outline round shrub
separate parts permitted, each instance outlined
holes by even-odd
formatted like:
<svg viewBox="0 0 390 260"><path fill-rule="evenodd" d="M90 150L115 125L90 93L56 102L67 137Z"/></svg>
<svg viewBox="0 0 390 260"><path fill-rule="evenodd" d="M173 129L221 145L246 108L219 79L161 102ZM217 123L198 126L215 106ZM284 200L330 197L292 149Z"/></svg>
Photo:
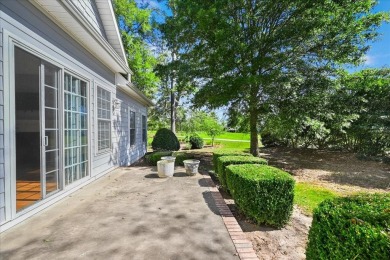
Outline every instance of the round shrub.
<svg viewBox="0 0 390 260"><path fill-rule="evenodd" d="M154 137L152 142L152 146L153 150L160 151L158 150L165 151L176 151L180 149L180 144L177 137L176 136L171 130L164 128L160 128L156 133Z"/></svg>
<svg viewBox="0 0 390 260"><path fill-rule="evenodd" d="M203 148L204 144L204 142L202 138L197 135L194 135L189 138L189 141L191 145L191 149L199 149Z"/></svg>
<svg viewBox="0 0 390 260"><path fill-rule="evenodd" d="M174 152L173 151L172 156L176 157L175 164L175 166L184 166L184 165L183 161L189 159L193 159L194 157L193 155L188 153L182 152Z"/></svg>
<svg viewBox="0 0 390 260"><path fill-rule="evenodd" d="M324 201L314 212L312 225L309 234L306 256L308 260L313 259L390 259L390 194L366 194Z"/></svg>

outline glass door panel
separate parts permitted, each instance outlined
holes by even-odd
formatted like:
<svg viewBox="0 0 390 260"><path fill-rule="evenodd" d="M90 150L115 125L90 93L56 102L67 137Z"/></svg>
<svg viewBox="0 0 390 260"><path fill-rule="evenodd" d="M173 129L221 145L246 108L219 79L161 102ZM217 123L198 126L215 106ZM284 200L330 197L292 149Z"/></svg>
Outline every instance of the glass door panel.
<svg viewBox="0 0 390 260"><path fill-rule="evenodd" d="M44 80L41 93L44 93L44 105L43 109L44 117L44 122L42 132L44 134L42 151L44 160L43 174L45 183L43 185L42 189L44 192L44 197L59 189L58 175L59 173L59 142L58 135L59 131L58 95L58 87L59 83L58 76L58 69L50 64L43 62L42 64L43 78Z"/></svg>
<svg viewBox="0 0 390 260"><path fill-rule="evenodd" d="M15 144L16 188L16 212L20 211L42 199L41 184L41 143L40 94L40 70L41 60L37 57L27 52L20 48L15 47L15 54L14 58L15 62L14 70L15 86Z"/></svg>
<svg viewBox="0 0 390 260"><path fill-rule="evenodd" d="M64 98L65 102L64 113L65 123L64 136L65 152L64 156L65 176L65 185L68 185L88 175L88 118L87 105L88 101L87 96L87 87L86 83L78 78L68 74L65 74L65 87Z"/></svg>

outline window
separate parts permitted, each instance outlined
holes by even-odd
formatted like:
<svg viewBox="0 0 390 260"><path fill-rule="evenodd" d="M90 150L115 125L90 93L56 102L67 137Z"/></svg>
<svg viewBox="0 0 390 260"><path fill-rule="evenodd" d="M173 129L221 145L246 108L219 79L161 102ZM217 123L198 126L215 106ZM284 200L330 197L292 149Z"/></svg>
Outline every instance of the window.
<svg viewBox="0 0 390 260"><path fill-rule="evenodd" d="M111 93L108 91L98 86L97 89L97 128L97 132L98 136L97 140L98 144L98 153L101 152L107 151L110 149L111 145Z"/></svg>
<svg viewBox="0 0 390 260"><path fill-rule="evenodd" d="M142 139L143 143L146 143L147 141L147 129L146 116L142 115Z"/></svg>
<svg viewBox="0 0 390 260"><path fill-rule="evenodd" d="M135 145L136 129L135 117L135 113L134 111L130 111L129 125L130 137L130 146Z"/></svg>

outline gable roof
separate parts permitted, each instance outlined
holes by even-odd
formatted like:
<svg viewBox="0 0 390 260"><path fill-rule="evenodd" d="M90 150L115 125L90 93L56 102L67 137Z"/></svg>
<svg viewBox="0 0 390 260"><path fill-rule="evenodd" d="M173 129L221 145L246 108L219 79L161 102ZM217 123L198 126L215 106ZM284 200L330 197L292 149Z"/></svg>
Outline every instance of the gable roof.
<svg viewBox="0 0 390 260"><path fill-rule="evenodd" d="M118 73L128 74L132 73L127 63L126 55L124 50L112 5L110 0L81 1L77 0L31 0L32 3L58 25L111 70ZM99 27L101 20L102 28ZM96 8L92 5L96 4ZM97 16L100 20L96 20Z"/></svg>

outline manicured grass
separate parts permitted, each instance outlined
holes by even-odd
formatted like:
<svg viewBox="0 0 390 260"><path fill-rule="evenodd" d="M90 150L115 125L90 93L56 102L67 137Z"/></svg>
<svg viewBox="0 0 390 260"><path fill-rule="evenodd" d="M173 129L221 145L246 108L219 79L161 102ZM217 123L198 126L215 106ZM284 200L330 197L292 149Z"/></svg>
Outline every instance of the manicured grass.
<svg viewBox="0 0 390 260"><path fill-rule="evenodd" d="M225 132L220 135L217 136L216 139L224 139L233 140L248 141L249 143L250 139L250 134L248 133L237 133ZM200 133L196 133L202 138L207 139L211 139L207 134L203 132L198 132ZM181 134L186 135L183 133L178 133Z"/></svg>
<svg viewBox="0 0 390 260"><path fill-rule="evenodd" d="M224 132L224 133L216 137L214 142L214 146L217 147L225 149L235 149L242 150L249 149L250 145L250 134L248 133L236 133ZM206 145L211 145L211 139L206 133L202 132L198 132L197 134L203 139ZM148 131L148 144L151 144L154 134L155 136L156 131ZM182 132L178 132L177 135L179 139L180 140L184 138L186 133Z"/></svg>
<svg viewBox="0 0 390 260"><path fill-rule="evenodd" d="M295 184L294 199L294 203L298 205L306 214L312 215L314 209L323 201L327 199L332 199L340 196L335 192L330 190L312 183L300 182Z"/></svg>
<svg viewBox="0 0 390 260"><path fill-rule="evenodd" d="M250 144L249 142L235 141L216 140L215 140L214 142L214 146L217 147L225 149L232 149L243 150L248 149L250 148ZM211 140L205 140L205 144L210 145L211 145Z"/></svg>

